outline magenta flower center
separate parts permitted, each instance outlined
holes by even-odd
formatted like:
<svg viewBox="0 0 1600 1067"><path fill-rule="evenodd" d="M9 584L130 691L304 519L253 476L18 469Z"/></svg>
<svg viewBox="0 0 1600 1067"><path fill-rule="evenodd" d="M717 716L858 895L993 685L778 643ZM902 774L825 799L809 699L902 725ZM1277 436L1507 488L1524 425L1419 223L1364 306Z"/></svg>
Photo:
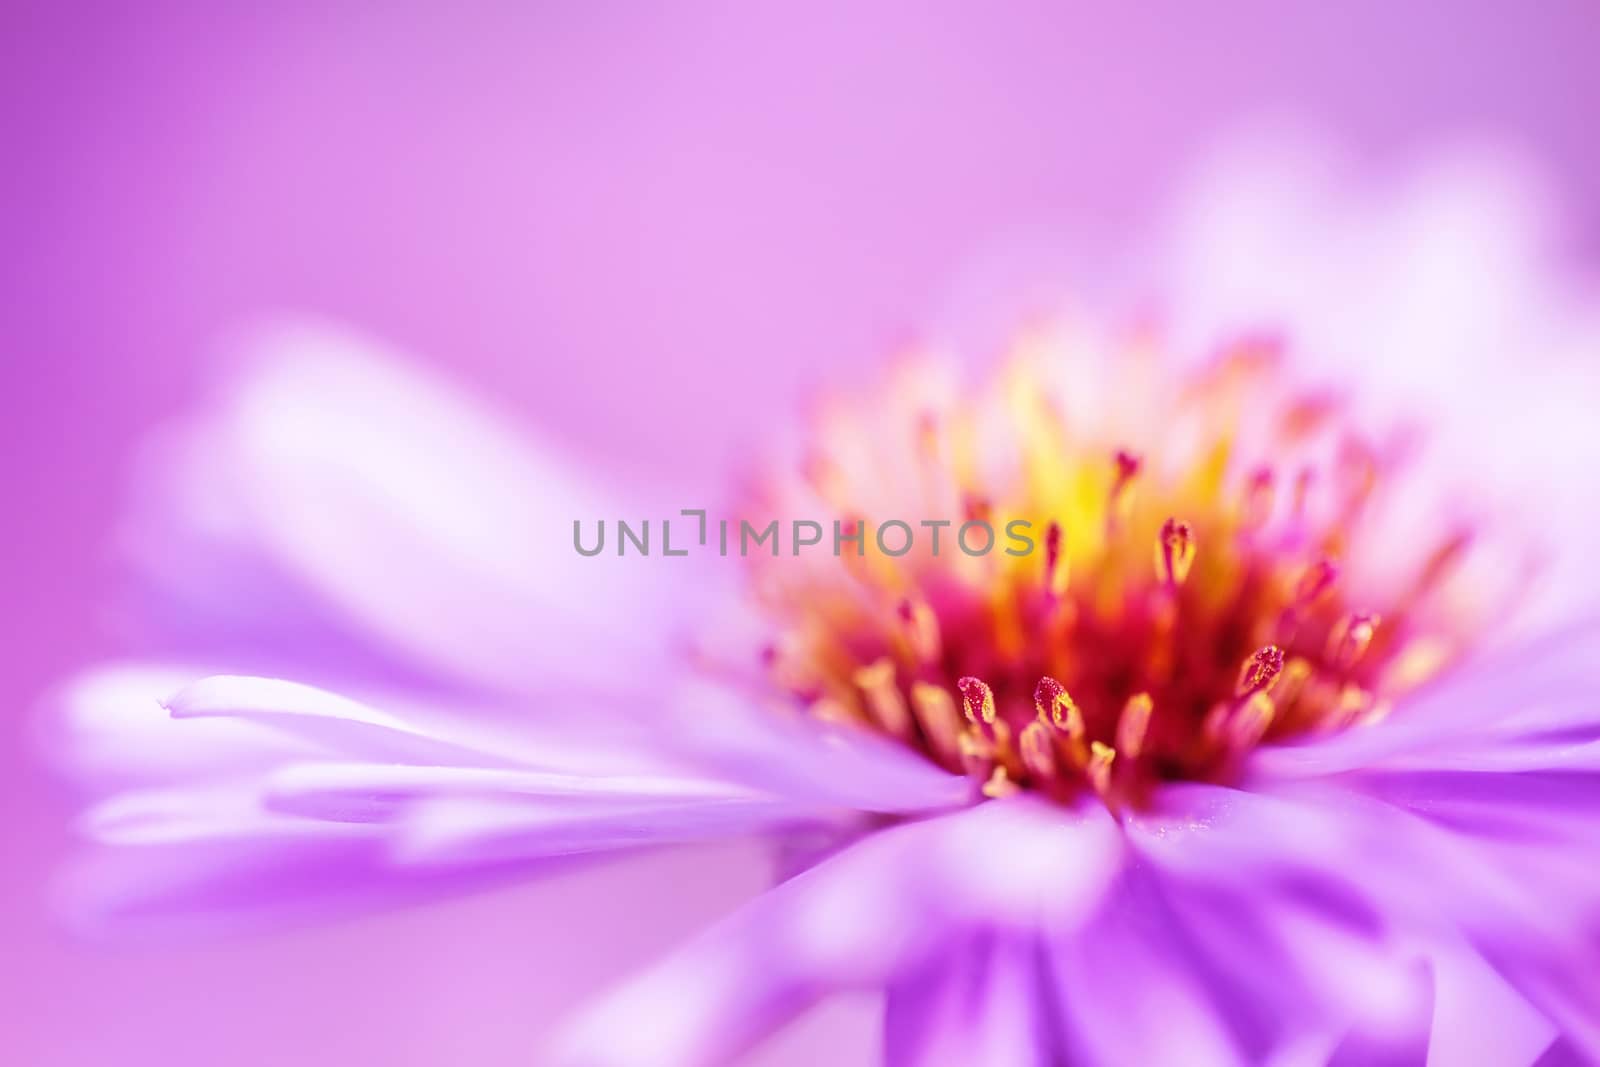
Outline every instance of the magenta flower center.
<svg viewBox="0 0 1600 1067"><path fill-rule="evenodd" d="M1074 423L1045 382L1027 369L1007 375L993 404L957 393L949 403L889 399L854 417L832 412L801 482L780 480L762 502L817 498L867 529L866 549L804 567L785 557L757 561L754 590L775 624L767 661L772 679L810 714L887 734L943 767L971 775L987 796L1030 789L1063 800L1092 789L1114 807L1140 804L1163 780L1228 780L1255 746L1355 727L1385 716L1394 697L1434 674L1459 651L1462 637L1439 628L1425 604L1467 548L1466 536L1452 531L1419 550L1403 575L1357 595L1345 580L1356 549L1374 550L1362 528L1390 473L1378 450L1341 424L1338 406L1321 397L1283 395L1274 352L1246 345L1212 368L1151 399L1144 422L1129 423L1149 446L1106 438ZM912 507L954 506L957 521L988 517L996 530L1025 519L1033 551L968 555L947 542L936 555L924 539L903 556L875 552L870 530L891 517L855 464L917 472ZM983 454L984 426L999 424L1002 457Z"/></svg>

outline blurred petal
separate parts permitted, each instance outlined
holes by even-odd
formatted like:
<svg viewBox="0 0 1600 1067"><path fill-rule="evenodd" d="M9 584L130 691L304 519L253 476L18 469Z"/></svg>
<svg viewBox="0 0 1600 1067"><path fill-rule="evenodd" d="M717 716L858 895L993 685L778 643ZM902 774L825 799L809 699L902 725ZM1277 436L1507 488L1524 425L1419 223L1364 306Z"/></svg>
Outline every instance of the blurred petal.
<svg viewBox="0 0 1600 1067"><path fill-rule="evenodd" d="M1150 869L1130 862L1107 891L1100 908L1082 930L1049 943L1050 986L1068 1043L1064 1061L1096 1063L1181 1063L1204 1067L1221 1067L1249 1061L1232 1026L1252 1007L1247 1000L1230 998L1228 988L1208 972L1188 930L1167 903L1163 887Z"/></svg>
<svg viewBox="0 0 1600 1067"><path fill-rule="evenodd" d="M1555 767L1582 757L1577 746L1600 735L1600 657L1600 627L1589 623L1568 626L1520 647L1484 655L1451 672L1403 701L1381 721L1301 744L1261 748L1251 757L1250 772L1263 781L1330 775L1359 768L1402 767L1454 767L1459 769L1534 766L1548 758Z"/></svg>
<svg viewBox="0 0 1600 1067"><path fill-rule="evenodd" d="M410 762L500 764L509 761L487 748L456 743L364 704L312 686L276 679L227 676L214 676L185 686L164 703L174 719L225 718L264 723L328 749Z"/></svg>
<svg viewBox="0 0 1600 1067"><path fill-rule="evenodd" d="M231 840L254 841L266 844L278 838L331 839L377 836L373 829L350 822L302 820L266 810L257 791L247 782L210 786L138 790L119 794L87 810L80 822L80 830L92 839L107 844L130 846L219 842Z"/></svg>
<svg viewBox="0 0 1600 1067"><path fill-rule="evenodd" d="M1593 273L1556 255L1557 215L1546 177L1525 156L1502 144L1467 144L1432 153L1423 164L1398 173L1367 174L1329 142L1303 130L1271 127L1226 143L1209 157L1178 202L1166 244L1169 266L1161 291L1173 298L1173 325L1188 347L1200 348L1241 329L1278 328L1292 339L1297 355L1336 379L1362 384L1366 406L1385 404L1382 416L1427 426L1431 495L1409 501L1411 532L1449 512L1448 501L1497 491L1495 533L1546 548L1548 572L1521 616L1525 626L1544 622L1582 606L1596 578L1595 555L1586 548L1597 514L1588 476L1600 459L1600 438L1592 433L1591 399L1600 389L1600 317L1593 312Z"/></svg>
<svg viewBox="0 0 1600 1067"><path fill-rule="evenodd" d="M1477 1064L1525 1065L1534 1063L1559 1033L1553 1023L1526 1000L1468 946L1443 947L1432 955L1434 979L1434 1013L1428 1049L1427 1067L1470 1067Z"/></svg>
<svg viewBox="0 0 1600 1067"><path fill-rule="evenodd" d="M362 826L320 833L290 832L268 837L259 821L246 833L231 833L191 824L198 834L163 841L161 832L146 833L140 846L96 850L68 869L54 888L53 905L67 923L86 934L123 939L149 936L163 943L175 932L231 931L254 925L339 912L357 906L366 909L398 897L403 886L385 875L380 843ZM427 887L434 893L442 887L437 882Z"/></svg>
<svg viewBox="0 0 1600 1067"><path fill-rule="evenodd" d="M263 764L316 754L319 746L259 723L217 719L176 724L160 700L197 676L195 669L169 664L124 663L103 665L69 680L43 700L34 724L37 743L47 759L71 779L100 793L136 785L201 780L259 769Z"/></svg>
<svg viewBox="0 0 1600 1067"><path fill-rule="evenodd" d="M812 723L750 706L736 695L711 685L664 692L649 729L605 716L584 716L553 709L554 723L529 715L465 715L400 698L401 715L311 686L277 679L217 676L185 686L166 702L174 719L225 718L263 724L331 753L416 764L538 768L599 776L654 770L658 779L740 783L748 790L784 797L814 810L837 809L906 813L953 808L970 800L971 783L874 736L858 731L822 732Z"/></svg>
<svg viewBox="0 0 1600 1067"><path fill-rule="evenodd" d="M241 369L217 404L155 459L134 546L151 568L178 581L205 569L204 560L226 551L257 566L224 566L212 575L217 587L198 591L211 622L257 612L254 590L229 586L259 572L268 586L274 573L353 632L374 639L390 653L458 682L527 691L561 678L604 685L625 662L636 679L662 667L668 648L660 624L696 599L681 570L650 560L580 557L573 548L573 523L637 517L465 397L357 334L315 322L289 321L255 333L244 348ZM296 652L314 660L326 627L296 638Z"/></svg>
<svg viewBox="0 0 1600 1067"><path fill-rule="evenodd" d="M120 793L88 811L80 828L102 846L72 872L59 901L75 923L107 932L130 933L155 924L234 926L470 887L513 871L525 874L574 855L704 840L765 830L807 816L779 799L676 780L602 779L463 767L309 764L286 767L259 779Z"/></svg>
<svg viewBox="0 0 1600 1067"><path fill-rule="evenodd" d="M607 998L582 1018L567 1039L560 1061L586 1065L699 1065L724 1061L830 989L880 986L927 964L967 931L1067 934L1078 927L1095 906L1120 862L1121 848L1114 824L1101 808L1070 812L1026 798L980 805L970 811L883 831L774 889Z"/></svg>
<svg viewBox="0 0 1600 1067"><path fill-rule="evenodd" d="M1040 947L1029 938L981 938L958 950L936 958L931 964L889 988L884 1026L885 1067L970 1067L975 1064L1004 1064L1019 1067L1045 1067L1060 1062L1051 1002L1053 998Z"/></svg>
<svg viewBox="0 0 1600 1067"><path fill-rule="evenodd" d="M1366 998L1409 957L1421 960L1464 943L1484 958L1520 996L1561 1027L1576 1047L1600 1051L1600 1033L1589 1020L1600 989L1574 946L1593 942L1600 925L1587 875L1593 869L1592 845L1561 847L1525 834L1481 832L1435 820L1427 804L1411 811L1377 798L1353 783L1335 781L1274 787L1272 794L1196 786L1170 788L1167 815L1147 822L1135 845L1172 878L1245 897L1246 904L1271 917L1285 905L1312 906L1327 920L1349 928L1380 952L1371 963L1342 976L1341 983ZM1327 955L1311 956L1308 943L1294 949L1295 972L1327 967ZM1376 999L1369 1009L1382 1012L1385 1002L1404 1005L1403 984ZM1390 1012L1388 1026L1403 1025L1406 1012ZM1379 1020L1368 1014L1366 1028Z"/></svg>
<svg viewBox="0 0 1600 1067"><path fill-rule="evenodd" d="M612 717L536 719L461 714L408 697L395 698L394 711L307 685L275 679L217 676L181 688L162 709L105 713L105 748L136 769L149 753L181 752L182 759L165 761L164 788L137 788L108 798L85 815L80 827L96 842L144 855L96 860L99 882L78 895L109 917L127 910L122 897L137 895L139 909L161 911L180 899L220 914L233 906L235 881L204 861L212 854L232 863L236 847L260 846L263 854L249 865L264 880L279 881L272 856L293 867L296 905L327 885L314 868L320 860L341 871L358 858L376 892L380 883L436 877L452 870L463 877L572 855L673 844L821 823L849 832L859 811L912 812L966 804L971 784L869 737L826 735L751 709L712 687L683 706L663 705L654 746ZM669 727L699 711L710 716L718 699L726 728L675 739ZM131 700L119 677L91 687L101 700ZM149 857L158 849L172 864L171 877L154 877ZM589 724L589 732L567 730L568 721ZM152 676L138 670L130 677L143 684ZM206 895L202 887L215 884L227 891Z"/></svg>
<svg viewBox="0 0 1600 1067"><path fill-rule="evenodd" d="M712 775L816 805L891 813L931 812L962 806L972 799L972 783L964 776L951 774L902 745L868 731L852 727L828 728L814 719L795 716L792 707L766 707L732 689L706 685L686 685L668 695L652 710L656 748L680 753Z"/></svg>

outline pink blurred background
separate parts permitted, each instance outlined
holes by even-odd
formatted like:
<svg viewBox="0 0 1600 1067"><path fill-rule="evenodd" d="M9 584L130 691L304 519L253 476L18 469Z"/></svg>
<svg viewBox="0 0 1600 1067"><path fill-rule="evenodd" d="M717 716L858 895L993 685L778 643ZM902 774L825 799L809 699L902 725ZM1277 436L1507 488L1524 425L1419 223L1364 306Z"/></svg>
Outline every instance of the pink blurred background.
<svg viewBox="0 0 1600 1067"><path fill-rule="evenodd" d="M0 738L0 1061L19 1064L527 1063L558 1013L758 889L766 870L758 854L736 845L595 867L575 877L321 927L166 949L78 945L47 916L48 877L68 853L68 800L30 760L23 727L42 690L77 665L118 648L102 610L116 577L107 542L135 441L199 395L221 331L263 312L297 308L346 318L422 355L607 466L712 470L816 378L849 373L939 307L963 268L1021 234L1119 234L1153 211L1186 163L1234 124L1274 113L1313 119L1373 160L1401 159L1443 138L1491 133L1533 154L1567 197L1575 251L1600 252L1600 139L1593 134L1600 10L1591 3L1396 5L1365 0L1283 14L1281 3L1127 5L769 4L363 5L247 12L239 5L8 5L0 15L1 267L0 464L11 509L0 534L5 729ZM832 1005L758 1054L764 1063L871 1062L872 1004ZM696 399L709 381L746 399L736 409L708 411Z"/></svg>

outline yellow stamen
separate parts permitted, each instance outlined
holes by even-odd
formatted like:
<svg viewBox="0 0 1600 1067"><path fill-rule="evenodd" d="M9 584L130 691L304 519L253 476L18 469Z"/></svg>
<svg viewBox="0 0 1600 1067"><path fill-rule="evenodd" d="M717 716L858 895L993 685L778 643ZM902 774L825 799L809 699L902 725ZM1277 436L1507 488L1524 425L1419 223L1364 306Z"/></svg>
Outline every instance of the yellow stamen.
<svg viewBox="0 0 1600 1067"><path fill-rule="evenodd" d="M1345 723L1356 723L1361 717L1372 705L1372 695L1355 683L1348 683L1341 689L1338 700L1338 718Z"/></svg>
<svg viewBox="0 0 1600 1067"><path fill-rule="evenodd" d="M911 731L911 718L904 697L895 682L895 670L893 662L885 657L855 671L853 679L866 698L869 711L880 726L893 736L908 737Z"/></svg>
<svg viewBox="0 0 1600 1067"><path fill-rule="evenodd" d="M802 464L802 475L819 498L833 506L842 506L847 499L846 482L843 470L831 458L817 451L807 457Z"/></svg>
<svg viewBox="0 0 1600 1067"><path fill-rule="evenodd" d="M825 723L834 724L841 724L850 722L855 718L843 703L830 697L822 697L811 702L808 708L809 713L815 718Z"/></svg>
<svg viewBox="0 0 1600 1067"><path fill-rule="evenodd" d="M1358 662L1370 646L1380 619L1376 614L1354 614L1343 617L1330 633L1327 656L1339 669L1348 669Z"/></svg>
<svg viewBox="0 0 1600 1067"><path fill-rule="evenodd" d="M961 717L950 694L943 687L918 680L911 687L911 703L914 714L923 734L936 754L946 763L959 763L961 756L960 742L963 726Z"/></svg>
<svg viewBox="0 0 1600 1067"><path fill-rule="evenodd" d="M969 727L960 734L958 741L958 747L961 763L965 773L973 777L981 777L987 774L994 764L996 753L994 744L984 737L975 729Z"/></svg>
<svg viewBox="0 0 1600 1067"><path fill-rule="evenodd" d="M1265 734L1274 717L1276 709L1273 699L1263 690L1257 690L1235 708L1227 724L1228 742L1235 751L1242 751L1254 747Z"/></svg>
<svg viewBox="0 0 1600 1067"><path fill-rule="evenodd" d="M1052 521L1047 528L1045 539L1045 559L1046 589L1051 597L1060 598L1067 592L1070 567L1064 551L1064 539L1062 527L1058 522Z"/></svg>
<svg viewBox="0 0 1600 1067"><path fill-rule="evenodd" d="M1460 531L1446 538L1427 558L1413 584L1412 597L1419 597L1432 590L1442 582L1460 562L1466 554L1471 542L1471 534L1466 531Z"/></svg>
<svg viewBox="0 0 1600 1067"><path fill-rule="evenodd" d="M1289 708L1303 691L1307 683L1315 675L1315 668L1311 662L1304 657L1296 656L1287 660L1282 672L1272 687L1273 700L1281 708Z"/></svg>
<svg viewBox="0 0 1600 1067"><path fill-rule="evenodd" d="M1392 458L1334 425L1344 413L1324 395L1287 391L1259 341L1247 338L1213 369L1162 388L1165 369L1121 361L1105 395L1149 396L1150 419L1111 423L1175 447L1159 459L1116 450L1096 420L1078 420L1041 368L1069 351L1030 333L1025 357L994 388L968 391L948 376L911 373L891 396L828 417L800 480L753 488L755 514L822 493L849 533L872 545L861 470L897 471L921 485L930 516L949 516L938 557L920 551L905 560L848 543L836 567L790 567L754 560L753 598L780 621L763 665L784 696L821 717L900 737L934 764L969 775L974 800L1032 788L1064 804L1094 789L1114 810L1155 800L1169 779L1227 782L1242 772L1244 749L1361 725L1385 713L1395 698L1462 655L1473 621L1421 602L1447 592L1470 545L1448 525L1405 550L1411 565L1398 586L1367 585L1371 605L1355 605L1339 570L1346 558L1359 570L1375 542L1367 514ZM954 549L955 525L981 519L1007 534L981 559ZM1010 558L1008 519L1029 519L1041 560ZM1036 678L1034 720L1025 717L1025 678Z"/></svg>
<svg viewBox="0 0 1600 1067"><path fill-rule="evenodd" d="M897 613L914 656L922 663L932 663L938 660L942 652L942 642L938 620L930 606L923 600L906 598L901 600L897 609Z"/></svg>
<svg viewBox="0 0 1600 1067"><path fill-rule="evenodd" d="M1275 493L1274 476L1271 469L1263 467L1254 473L1247 488L1241 521L1242 527L1247 530L1256 530L1265 525L1271 515Z"/></svg>
<svg viewBox="0 0 1600 1067"><path fill-rule="evenodd" d="M998 766L993 769L990 776L981 789L982 794L986 797L993 799L1016 795L1020 790L1020 786L1015 782L1011 780L1005 768Z"/></svg>
<svg viewBox="0 0 1600 1067"><path fill-rule="evenodd" d="M1295 605L1300 608L1309 607L1329 592L1339 575L1339 567L1331 560L1323 557L1308 567L1297 583L1295 595Z"/></svg>
<svg viewBox="0 0 1600 1067"><path fill-rule="evenodd" d="M1171 588L1182 585L1187 578L1196 553L1196 546L1191 527L1185 522L1170 518L1163 525L1156 547L1155 564L1158 577Z"/></svg>
<svg viewBox="0 0 1600 1067"><path fill-rule="evenodd" d="M916 423L916 448L923 459L930 464L938 460L939 422L937 413L933 411L922 411L918 417Z"/></svg>
<svg viewBox="0 0 1600 1067"><path fill-rule="evenodd" d="M1438 637L1425 637L1411 640L1384 673L1383 685L1386 690L1404 692L1432 678L1450 659L1451 647L1445 639Z"/></svg>
<svg viewBox="0 0 1600 1067"><path fill-rule="evenodd" d="M1141 692L1129 698L1123 709L1117 728L1116 747L1130 759L1136 759L1141 754L1153 711L1153 700L1148 693Z"/></svg>
<svg viewBox="0 0 1600 1067"><path fill-rule="evenodd" d="M1021 761L1030 776L1037 781L1050 781L1056 776L1056 759L1054 739L1050 727L1043 722L1036 720L1027 724L1020 733L1018 740Z"/></svg>
<svg viewBox="0 0 1600 1067"><path fill-rule="evenodd" d="M1108 493L1106 519L1108 538L1125 522L1132 508L1132 489L1142 466L1141 457L1124 449L1118 449L1113 456L1114 468L1112 484Z"/></svg>
<svg viewBox="0 0 1600 1067"><path fill-rule="evenodd" d="M1117 754L1115 749L1099 741L1095 741L1090 743L1091 753L1085 773L1088 780L1097 793L1104 797L1110 792L1112 766Z"/></svg>
<svg viewBox="0 0 1600 1067"><path fill-rule="evenodd" d="M1303 520L1306 514L1311 486L1315 476L1314 471L1308 467L1300 470L1297 474L1295 482L1292 510L1296 520Z"/></svg>

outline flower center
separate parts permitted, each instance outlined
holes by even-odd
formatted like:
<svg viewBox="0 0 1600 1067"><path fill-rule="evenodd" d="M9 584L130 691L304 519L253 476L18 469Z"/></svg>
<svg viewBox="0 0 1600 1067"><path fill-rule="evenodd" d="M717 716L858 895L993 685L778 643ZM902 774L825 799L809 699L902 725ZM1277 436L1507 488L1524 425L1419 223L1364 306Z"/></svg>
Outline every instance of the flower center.
<svg viewBox="0 0 1600 1067"><path fill-rule="evenodd" d="M816 561L763 557L754 562L753 589L775 626L766 661L772 680L810 714L890 735L949 770L965 772L988 797L1030 789L1064 801L1091 789L1113 807L1139 805L1163 780L1228 780L1255 746L1358 726L1384 716L1395 696L1429 678L1456 655L1464 638L1427 604L1466 548L1467 537L1454 531L1421 548L1397 575L1366 529L1381 506L1393 462L1343 423L1341 406L1325 396L1289 393L1272 346L1247 342L1199 373L1165 376L1129 356L1115 376L1157 382L1144 396L1120 386L1103 395L1116 414L1071 412L1070 386L1053 385L1051 360L1021 358L987 391L938 387L935 371L910 366L867 408L826 408L803 477L768 479L760 506L820 507L849 518L862 543ZM909 552L880 552L871 531L893 519L911 527L948 516L950 526L928 523ZM976 520L1001 535L990 551L972 555L954 541L957 527Z"/></svg>

